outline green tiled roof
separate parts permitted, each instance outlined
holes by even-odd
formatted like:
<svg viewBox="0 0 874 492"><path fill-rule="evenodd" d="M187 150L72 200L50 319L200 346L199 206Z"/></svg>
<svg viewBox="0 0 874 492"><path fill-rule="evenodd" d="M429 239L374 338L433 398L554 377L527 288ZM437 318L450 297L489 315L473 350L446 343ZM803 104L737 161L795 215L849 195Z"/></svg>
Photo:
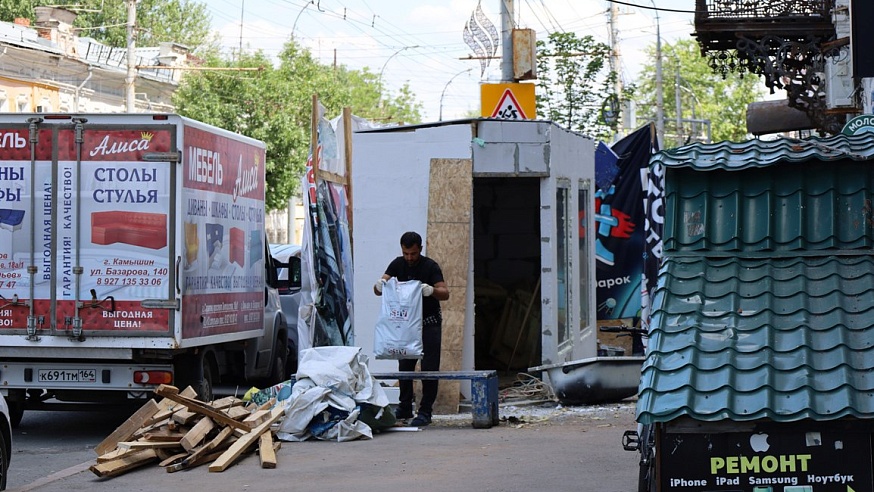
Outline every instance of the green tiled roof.
<svg viewBox="0 0 874 492"><path fill-rule="evenodd" d="M702 421L771 419L783 422L802 419L826 420L848 416L874 418L874 257L860 255L746 259L737 257L671 256L664 262L654 300L653 323L647 359L643 367L637 419L642 423L668 421L683 415Z"/></svg>
<svg viewBox="0 0 874 492"><path fill-rule="evenodd" d="M722 142L711 144L696 143L680 147L665 150L652 157L651 163L659 162L668 167L691 167L701 170L723 169L736 170L758 167L766 167L779 162L833 161L839 159L866 160L874 156L874 146L870 132L853 136L839 135L827 138L794 139L784 138L770 141L752 140L741 142Z"/></svg>
<svg viewBox="0 0 874 492"><path fill-rule="evenodd" d="M665 422L683 416L703 421L771 419L784 422L804 419L829 420L849 416L874 419L874 204L874 164L862 161L874 155L874 134L860 137L839 137L809 141L747 142L740 144L693 145L657 154L652 161L666 165L664 257L654 298L647 359L643 366L638 405L639 423Z"/></svg>
<svg viewBox="0 0 874 492"><path fill-rule="evenodd" d="M764 168L754 167L730 171L718 168L703 173L699 168L667 168L665 185L666 215L664 238L665 248L670 251L729 252L797 251L808 250L870 248L874 245L874 175L871 163L845 160L826 163L814 160L803 164L782 162Z"/></svg>

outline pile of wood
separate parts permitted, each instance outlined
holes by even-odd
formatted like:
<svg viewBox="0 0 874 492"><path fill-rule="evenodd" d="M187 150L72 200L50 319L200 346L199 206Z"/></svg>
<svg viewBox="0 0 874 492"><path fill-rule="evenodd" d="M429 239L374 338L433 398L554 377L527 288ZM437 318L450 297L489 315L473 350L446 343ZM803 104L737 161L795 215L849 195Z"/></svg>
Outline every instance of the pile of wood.
<svg viewBox="0 0 874 492"><path fill-rule="evenodd" d="M275 468L279 442L275 441L271 426L284 416L284 409L278 408L270 410L273 400L261 405L246 406L246 402L235 397L226 397L207 404L195 399L196 393L190 386L181 392L175 386L161 385L154 392L163 398L160 402L150 400L95 448L98 462L89 469L99 477L112 477L156 461L169 473L209 463L209 472L222 472L257 445L262 468Z"/></svg>

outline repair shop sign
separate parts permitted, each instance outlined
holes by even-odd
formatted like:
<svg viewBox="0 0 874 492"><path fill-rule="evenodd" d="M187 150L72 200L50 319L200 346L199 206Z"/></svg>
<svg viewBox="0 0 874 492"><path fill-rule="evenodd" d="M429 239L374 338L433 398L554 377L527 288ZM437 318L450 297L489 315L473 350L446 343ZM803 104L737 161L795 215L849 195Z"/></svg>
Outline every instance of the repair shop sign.
<svg viewBox="0 0 874 492"><path fill-rule="evenodd" d="M667 433L661 447L661 490L684 492L858 492L874 490L872 482L872 457L870 433L842 430L837 431L829 430L816 431L702 434Z"/></svg>

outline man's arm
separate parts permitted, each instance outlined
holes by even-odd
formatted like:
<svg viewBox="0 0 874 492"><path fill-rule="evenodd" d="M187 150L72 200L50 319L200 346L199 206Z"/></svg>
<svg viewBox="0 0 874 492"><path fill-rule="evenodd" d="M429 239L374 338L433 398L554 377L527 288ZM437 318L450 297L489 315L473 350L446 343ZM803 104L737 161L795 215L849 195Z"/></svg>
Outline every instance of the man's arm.
<svg viewBox="0 0 874 492"><path fill-rule="evenodd" d="M441 281L436 283L433 285L434 291L432 295L435 298L440 301L445 301L449 299L450 295L448 287L445 282Z"/></svg>

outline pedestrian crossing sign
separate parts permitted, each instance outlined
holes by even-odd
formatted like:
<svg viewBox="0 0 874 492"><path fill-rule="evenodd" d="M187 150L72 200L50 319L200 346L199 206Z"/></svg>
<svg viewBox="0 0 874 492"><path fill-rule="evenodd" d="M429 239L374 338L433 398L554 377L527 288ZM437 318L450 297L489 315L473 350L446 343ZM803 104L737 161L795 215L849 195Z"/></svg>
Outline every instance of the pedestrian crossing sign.
<svg viewBox="0 0 874 492"><path fill-rule="evenodd" d="M522 83L509 83L505 84L481 84L481 115L485 117L512 120L536 119L534 84Z"/></svg>

